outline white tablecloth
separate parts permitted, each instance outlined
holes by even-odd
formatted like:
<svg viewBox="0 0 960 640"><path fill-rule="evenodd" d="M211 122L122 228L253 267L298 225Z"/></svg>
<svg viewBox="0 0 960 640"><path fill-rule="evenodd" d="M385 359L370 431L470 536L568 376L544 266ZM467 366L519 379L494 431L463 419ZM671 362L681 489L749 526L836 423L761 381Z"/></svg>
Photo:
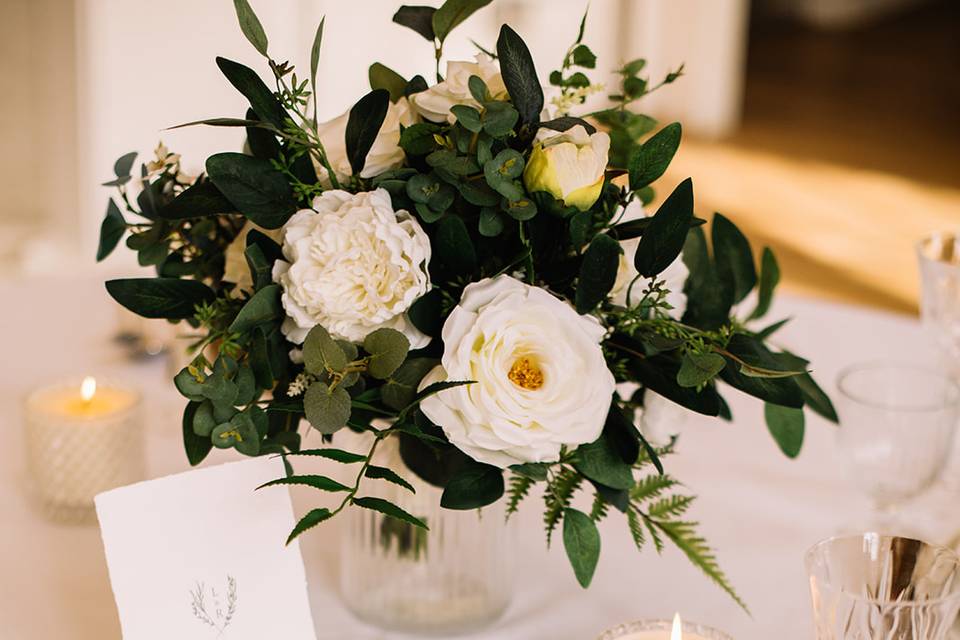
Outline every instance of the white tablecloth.
<svg viewBox="0 0 960 640"><path fill-rule="evenodd" d="M668 469L700 496L693 512L735 586L752 609L749 617L670 546L660 558L652 548L637 554L620 514L613 513L602 523L603 549L592 587L584 592L576 585L560 543L546 551L537 500L531 499L521 511L516 596L505 617L484 633L470 637L516 640L593 640L602 629L630 619L671 616L677 609L687 618L726 630L738 639L808 640L813 636L803 557L805 549L865 512L864 501L846 481L834 456L833 426L811 414L803 450L795 462L784 458L764 428L761 404L730 389L726 394L736 416L733 424L690 416L678 453L667 460ZM61 280L1 282L3 357L0 380L3 444L0 456L0 639L110 640L120 636L97 527L52 525L34 512L24 492L25 477L20 403L27 389L62 376L96 372L119 375L142 386L147 402L150 475L159 476L189 468L181 449L179 413L182 405L160 360L132 365L109 339L116 325L116 310L97 280ZM770 318L796 317L779 335L779 342L812 359L816 377L831 392L837 372L850 362L888 357L915 360L928 349L915 319L846 306L784 297L777 304ZM337 528L335 520L302 537L318 638L388 638L354 620L341 606L336 591ZM231 460L232 453L213 451L213 463Z"/></svg>

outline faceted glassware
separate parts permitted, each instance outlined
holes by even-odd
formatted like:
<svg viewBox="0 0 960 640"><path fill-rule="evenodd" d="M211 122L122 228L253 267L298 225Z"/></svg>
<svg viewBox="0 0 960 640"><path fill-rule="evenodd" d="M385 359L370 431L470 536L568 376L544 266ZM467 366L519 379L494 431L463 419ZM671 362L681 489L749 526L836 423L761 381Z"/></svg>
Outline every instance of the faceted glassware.
<svg viewBox="0 0 960 640"><path fill-rule="evenodd" d="M921 279L921 316L925 327L933 338L944 367L955 376L960 376L960 243L955 233L935 233L918 242L917 249Z"/></svg>
<svg viewBox="0 0 960 640"><path fill-rule="evenodd" d="M348 608L361 619L385 629L416 634L444 635L469 632L484 627L499 618L511 600L513 584L513 528L505 519L503 501L480 510L457 511L440 508L441 490L420 480L403 465L394 440L382 443L374 458L374 464L395 469L416 488L416 494L391 483L365 483L364 494L386 499L427 523L429 532L370 510L357 508L346 510L346 526L342 539L340 580L342 596Z"/></svg>
<svg viewBox="0 0 960 640"><path fill-rule="evenodd" d="M946 640L954 624L960 607L960 557L950 549L913 539L870 533L829 539L816 544L806 553L806 566L810 583L817 640Z"/></svg>

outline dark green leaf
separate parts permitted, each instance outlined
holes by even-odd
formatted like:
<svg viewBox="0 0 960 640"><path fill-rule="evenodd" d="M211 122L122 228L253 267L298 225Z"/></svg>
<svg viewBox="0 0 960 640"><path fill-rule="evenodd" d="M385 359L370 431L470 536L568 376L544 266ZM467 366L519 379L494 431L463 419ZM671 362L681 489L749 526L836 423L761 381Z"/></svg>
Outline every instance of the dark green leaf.
<svg viewBox="0 0 960 640"><path fill-rule="evenodd" d="M718 274L727 287L732 288L734 294L733 303L740 302L753 289L757 282L757 277L749 241L732 222L720 213L716 213L713 218L712 231L712 241L715 262Z"/></svg>
<svg viewBox="0 0 960 640"><path fill-rule="evenodd" d="M633 486L634 480L631 469L631 463L625 462L620 452L615 445L606 429L596 441L577 447L574 459L574 467L584 476L601 484L616 489L628 489Z"/></svg>
<svg viewBox="0 0 960 640"><path fill-rule="evenodd" d="M450 110L454 115L463 127L472 132L476 133L482 130L483 126L481 119L480 113L476 108L466 105L453 105Z"/></svg>
<svg viewBox="0 0 960 640"><path fill-rule="evenodd" d="M105 282L108 293L120 304L132 312L147 318L184 319L194 316L195 306L201 303L213 301L216 293L200 281L171 278L132 278L111 280Z"/></svg>
<svg viewBox="0 0 960 640"><path fill-rule="evenodd" d="M769 309L772 302L774 291L780 279L780 273L778 263L772 250L768 247L764 247L761 260L761 268L759 282L757 306L748 318L748 320L759 318L764 316Z"/></svg>
<svg viewBox="0 0 960 640"><path fill-rule="evenodd" d="M472 96L478 103L482 104L490 100L489 91L483 79L476 75L471 75L468 80L468 87Z"/></svg>
<svg viewBox="0 0 960 640"><path fill-rule="evenodd" d="M339 343L333 339L324 327L316 324L308 333L303 345L303 355L305 367L307 371L317 376L321 376L327 373L342 371L350 361Z"/></svg>
<svg viewBox="0 0 960 640"><path fill-rule="evenodd" d="M604 427L604 433L609 443L624 463L632 466L638 460L640 451L640 441L639 432L631 419L623 409L614 400L609 410Z"/></svg>
<svg viewBox="0 0 960 640"><path fill-rule="evenodd" d="M681 365L677 375L677 383L682 387L697 387L707 383L717 375L726 365L725 358L715 353L700 353L686 352L683 357Z"/></svg>
<svg viewBox="0 0 960 640"><path fill-rule="evenodd" d="M620 244L611 237L605 234L599 234L593 238L584 254L581 264L575 298L576 311L581 314L589 313L601 302L605 299L615 284L619 267L621 251Z"/></svg>
<svg viewBox="0 0 960 640"><path fill-rule="evenodd" d="M245 96L260 119L269 123L278 129L283 130L286 113L281 104L274 94L252 69L234 61L221 57L217 57L216 62L221 71L238 91Z"/></svg>
<svg viewBox="0 0 960 640"><path fill-rule="evenodd" d="M323 491L333 492L350 491L350 488L332 479L322 475L295 475L274 480L261 485L256 489L261 489L266 487L280 485L298 485L311 487Z"/></svg>
<svg viewBox="0 0 960 640"><path fill-rule="evenodd" d="M405 359L410 347L409 339L402 333L394 329L383 327L372 332L365 337L363 344L364 350L370 354L367 366L367 371L370 376L379 379L387 379L398 369Z"/></svg>
<svg viewBox="0 0 960 640"><path fill-rule="evenodd" d="M595 523L589 516L575 509L569 508L563 510L563 539L566 552L579 584L584 588L590 585L598 562L601 545L600 536Z"/></svg>
<svg viewBox="0 0 960 640"><path fill-rule="evenodd" d="M203 217L217 214L230 213L237 209L209 179L196 183L182 192L175 198L157 210L157 217L168 220L174 220Z"/></svg>
<svg viewBox="0 0 960 640"><path fill-rule="evenodd" d="M495 502L503 495L504 489L503 473L501 469L488 465L472 461L463 465L453 477L446 484L441 499L441 507L449 509L462 510L477 509Z"/></svg>
<svg viewBox="0 0 960 640"><path fill-rule="evenodd" d="M504 230L504 222L503 218L496 209L486 207L481 210L478 223L478 230L480 234L486 237L496 237Z"/></svg>
<svg viewBox="0 0 960 640"><path fill-rule="evenodd" d="M566 116L562 116L548 121L540 122L537 127L550 129L555 131L564 132L570 129L574 126L580 125L585 129L588 134L592 134L596 133L596 127L585 120L576 117Z"/></svg>
<svg viewBox="0 0 960 640"><path fill-rule="evenodd" d="M391 102L395 102L404 96L404 92L407 85L407 80L394 70L378 62L374 62L369 68L368 75L369 82L371 89L383 89L389 92Z"/></svg>
<svg viewBox="0 0 960 640"><path fill-rule="evenodd" d="M330 518L332 514L327 508L317 508L308 512L296 525L287 539L286 544L289 545L293 540L306 531L316 526L322 522Z"/></svg>
<svg viewBox="0 0 960 640"><path fill-rule="evenodd" d="M502 25L497 42L497 51L504 83L514 105L519 113L522 122L530 124L538 122L543 108L544 98L541 84L537 76L535 66L528 48L518 34L507 25Z"/></svg>
<svg viewBox="0 0 960 640"><path fill-rule="evenodd" d="M433 245L434 259L454 274L468 274L473 272L476 267L477 261L476 253L468 231L464 222L459 216L447 216L440 220L437 224Z"/></svg>
<svg viewBox="0 0 960 640"><path fill-rule="evenodd" d="M122 214L112 198L108 202L108 206L106 214L101 224L98 248L96 258L98 262L106 258L116 247L126 230L126 224Z"/></svg>
<svg viewBox="0 0 960 640"><path fill-rule="evenodd" d="M193 421L193 430L196 435L209 439L214 429L217 425L217 420L214 414L214 408L212 402L208 401L203 401L196 409Z"/></svg>
<svg viewBox="0 0 960 640"><path fill-rule="evenodd" d="M292 455L320 457L345 464L351 464L366 461L366 456L332 448L323 448L317 449L302 450L294 454L287 454Z"/></svg>
<svg viewBox="0 0 960 640"><path fill-rule="evenodd" d="M442 292L438 289L433 289L416 300L408 311L408 316L412 324L419 330L429 336L439 336L443 322L443 299Z"/></svg>
<svg viewBox="0 0 960 640"><path fill-rule="evenodd" d="M649 358L631 360L628 365L631 372L639 383L672 401L696 412L711 416L718 415L720 408L719 397L711 384L700 390L679 386L676 379L681 364L665 356L654 356ZM608 343L618 343L624 339L616 335ZM724 372L729 371L732 367L725 367Z"/></svg>
<svg viewBox="0 0 960 640"><path fill-rule="evenodd" d="M803 396L804 404L818 414L828 420L835 423L839 423L839 419L835 409L829 397L814 380L808 372L793 378L799 387Z"/></svg>
<svg viewBox="0 0 960 640"><path fill-rule="evenodd" d="M595 68L597 56L585 45L579 43L574 49L572 53L573 60L573 64L580 67L592 69Z"/></svg>
<svg viewBox="0 0 960 640"><path fill-rule="evenodd" d="M434 7L426 6L407 6L405 5L400 7L392 18L393 22L409 28L413 30L432 43L435 38L432 23L432 18L436 10Z"/></svg>
<svg viewBox="0 0 960 640"><path fill-rule="evenodd" d="M390 101L390 93L383 89L374 89L359 100L350 110L345 135L347 156L354 174L359 175L364 167L367 155L376 139L387 113Z"/></svg>
<svg viewBox="0 0 960 640"><path fill-rule="evenodd" d="M510 134L520 117L520 113L508 103L504 102L489 102L485 104L486 110L483 117L483 128L486 133L495 138L501 138Z"/></svg>
<svg viewBox="0 0 960 640"><path fill-rule="evenodd" d="M121 156L115 161L114 170L115 175L119 178L130 177L134 162L137 156L137 152L133 151L125 154Z"/></svg>
<svg viewBox="0 0 960 640"><path fill-rule="evenodd" d="M365 476L372 479L382 479L402 487L414 493L416 492L415 488L410 483L388 468L372 465L366 468Z"/></svg>
<svg viewBox="0 0 960 640"><path fill-rule="evenodd" d="M331 435L346 425L351 413L351 400L348 392L340 386L331 389L322 382L314 382L305 392L303 401L305 415L310 424L323 434Z"/></svg>
<svg viewBox="0 0 960 640"><path fill-rule="evenodd" d="M226 152L210 156L206 162L206 170L211 180L235 208L256 224L267 229L275 229L281 227L297 209L297 203L289 183L284 175L274 168L269 161L238 153Z"/></svg>
<svg viewBox="0 0 960 640"><path fill-rule="evenodd" d="M383 499L372 497L352 498L352 503L358 506L376 511L388 516L408 523L423 529L429 529L426 523L408 513L399 507Z"/></svg>
<svg viewBox="0 0 960 640"><path fill-rule="evenodd" d="M410 96L427 90L428 86L425 79L420 75L415 75L409 81L404 91L404 95L409 98Z"/></svg>
<svg viewBox="0 0 960 640"><path fill-rule="evenodd" d="M766 403L764 413L768 429L783 453L790 458L796 458L801 449L804 436L804 415L802 409L787 407Z"/></svg>
<svg viewBox="0 0 960 640"><path fill-rule="evenodd" d="M265 334L262 328L258 327L252 333L249 355L250 365L255 377L258 386L264 389L269 389L273 387L274 377L269 354L267 350L267 344Z"/></svg>
<svg viewBox="0 0 960 640"><path fill-rule="evenodd" d="M681 125L675 122L667 125L648 140L631 156L628 168L630 186L631 190L638 190L650 184L663 175L676 152L681 140Z"/></svg>
<svg viewBox="0 0 960 640"><path fill-rule="evenodd" d="M266 258L261 247L256 244L249 244L244 251L244 255L250 272L254 290L261 290L272 285L272 267L273 263Z"/></svg>
<svg viewBox="0 0 960 640"><path fill-rule="evenodd" d="M729 312L733 303L733 290L722 286L716 268L708 251L706 237L701 227L690 229L683 251L683 261L690 272L683 289L687 297L687 308L682 319L684 323L708 330L714 330L727 323L729 318Z"/></svg>
<svg viewBox="0 0 960 640"><path fill-rule="evenodd" d="M247 39L262 56L268 56L268 39L260 22L247 0L234 0L234 5L237 15L240 27L242 32Z"/></svg>
<svg viewBox="0 0 960 640"><path fill-rule="evenodd" d="M664 202L653 217L647 230L641 239L634 257L634 263L638 272L645 277L654 277L667 268L681 254L693 216L693 196L692 181L688 178L682 182Z"/></svg>
<svg viewBox="0 0 960 640"><path fill-rule="evenodd" d="M182 425L182 429L184 448L190 465L195 466L204 460L209 453L212 447L210 438L197 435L194 431L193 427L195 414L201 403L192 401L187 404L183 414Z"/></svg>
<svg viewBox="0 0 960 640"><path fill-rule="evenodd" d="M492 0L446 0L433 14L431 19L433 34L442 43L453 29L460 24L476 11L489 4Z"/></svg>
<svg viewBox="0 0 960 640"><path fill-rule="evenodd" d="M803 405L803 397L795 377L775 378L764 378L747 376L740 371L736 362L730 360L720 375L721 379L736 389L770 403L800 409Z"/></svg>
<svg viewBox="0 0 960 640"><path fill-rule="evenodd" d="M438 360L431 358L410 358L403 363L385 382L380 389L381 398L385 405L398 411L403 409L414 401L417 392L417 388L424 376L438 364Z"/></svg>
<svg viewBox="0 0 960 640"><path fill-rule="evenodd" d="M268 323L283 317L284 313L281 301L282 289L278 284L272 284L257 291L246 303L241 309L228 329L231 332L244 333L257 326Z"/></svg>
<svg viewBox="0 0 960 640"><path fill-rule="evenodd" d="M325 15L321 20L315 33L311 49L310 70L311 68L311 84L316 92L316 80L319 64L319 59L321 50L325 20Z"/></svg>

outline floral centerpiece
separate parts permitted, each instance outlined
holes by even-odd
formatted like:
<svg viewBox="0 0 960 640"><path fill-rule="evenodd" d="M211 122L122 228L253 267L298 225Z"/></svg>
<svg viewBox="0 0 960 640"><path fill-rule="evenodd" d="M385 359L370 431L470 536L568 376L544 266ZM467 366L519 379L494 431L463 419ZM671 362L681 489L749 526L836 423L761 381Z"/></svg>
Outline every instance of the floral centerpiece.
<svg viewBox="0 0 960 640"><path fill-rule="evenodd" d="M673 451L673 440L644 428L668 404L727 420L732 416L721 392L731 388L763 400L768 428L786 455L796 456L802 442L805 406L835 421L832 404L807 372L808 362L767 342L783 321L760 328L780 276L774 254L764 248L758 269L748 240L728 218L714 214L709 241L695 212L692 181L684 180L650 213L654 182L664 174L681 140L680 124L662 125L632 109L637 100L680 77L682 67L654 85L643 76L644 60L629 61L617 70L621 81L607 109L574 115L597 86L588 78L597 61L580 32L550 79L549 103L524 40L505 24L493 49L440 69L444 42L456 26L491 0L448 0L439 8L402 6L393 20L420 33L433 47L436 81L404 77L380 63L369 67L371 90L343 115L323 124L314 117L323 24L317 30L306 77L271 56L267 35L246 0L234 0L242 31L273 72L269 87L252 69L222 57L215 61L227 79L250 103L244 118L214 118L190 124L246 128L246 149L212 155L198 178L183 175L178 157L164 148L132 178L135 154L126 154L114 166L120 205L112 198L101 229L100 260L122 239L158 277L110 280L106 289L121 305L142 316L186 323L200 332L192 361L173 381L187 401L182 426L187 458L196 465L215 447L250 455L284 455L288 475L270 484L299 484L342 495L339 506L309 510L290 533L290 540L349 508L372 509L416 528L430 525L389 501L364 494L366 483L387 481L408 488L407 471L443 489L441 506L466 511L506 499L509 514L539 486L548 541L558 526L577 581L588 587L601 550L597 521L617 512L640 547L671 541L735 598L712 553L684 515L693 498L670 493L677 483L660 460ZM297 456L318 456L357 468L353 484L293 470ZM371 464L375 448L386 439L398 439L405 470ZM369 451L347 451L330 444L343 428L372 435ZM303 429L320 431L325 447L301 450ZM586 490L594 497L589 513L570 506L575 495Z"/></svg>

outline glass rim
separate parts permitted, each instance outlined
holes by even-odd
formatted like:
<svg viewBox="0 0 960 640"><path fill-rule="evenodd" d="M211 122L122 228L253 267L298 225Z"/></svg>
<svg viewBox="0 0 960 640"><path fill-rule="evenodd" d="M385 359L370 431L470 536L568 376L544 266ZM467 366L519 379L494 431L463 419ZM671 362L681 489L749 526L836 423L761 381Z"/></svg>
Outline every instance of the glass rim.
<svg viewBox="0 0 960 640"><path fill-rule="evenodd" d="M597 640L618 640L626 635L644 631L671 631L673 626L673 620L659 619L642 619L621 624L603 631ZM681 624L684 635L691 634L700 636L710 640L734 640L731 636L724 632L712 627L681 619Z"/></svg>
<svg viewBox="0 0 960 640"><path fill-rule="evenodd" d="M808 574L808 578L812 580L811 570L814 554L820 549L836 542L857 540L862 541L869 536L875 536L881 538L897 539L920 543L951 556L958 569L960 575L960 554L949 547L906 536L901 536L876 532L865 532L860 534L844 534L828 537L817 542L807 549L804 555L804 564ZM855 601L889 607L907 607L930 606L960 599L960 585L954 594L920 600L914 599L907 599L895 601L869 597L841 589L838 591L845 596ZM834 583L824 580L823 583L830 588L837 589Z"/></svg>
<svg viewBox="0 0 960 640"><path fill-rule="evenodd" d="M916 413L932 412L960 405L960 385L949 375L935 368L920 364L903 361L891 360L872 360L847 366L838 373L836 380L837 389L841 395L862 405L874 408ZM940 379L950 391L950 398L937 403L902 404L886 402L881 399L870 398L854 392L845 384L853 374L884 369L919 372Z"/></svg>

